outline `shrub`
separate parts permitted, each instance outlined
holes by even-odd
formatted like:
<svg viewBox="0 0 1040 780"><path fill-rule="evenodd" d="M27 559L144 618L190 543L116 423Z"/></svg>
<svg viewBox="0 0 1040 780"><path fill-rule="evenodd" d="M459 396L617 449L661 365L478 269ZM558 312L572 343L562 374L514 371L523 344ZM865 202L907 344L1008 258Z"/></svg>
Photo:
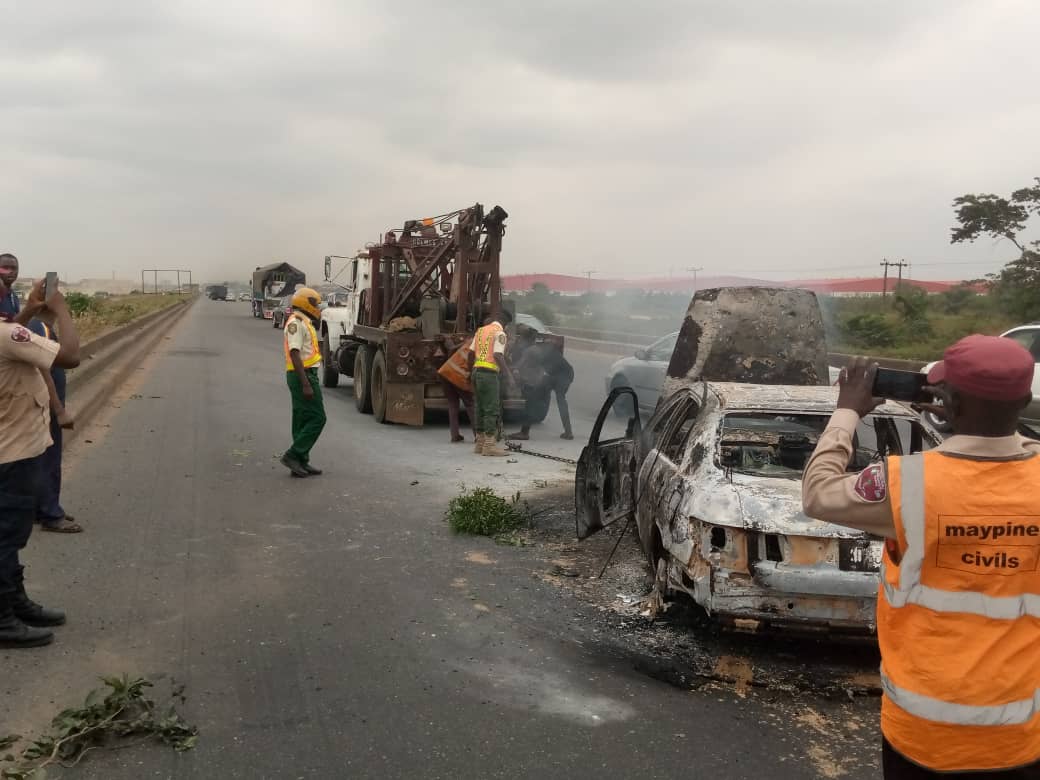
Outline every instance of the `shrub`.
<svg viewBox="0 0 1040 780"><path fill-rule="evenodd" d="M77 292L69 292L64 296L70 312L75 316L81 316L95 309L95 301L89 296L83 293Z"/></svg>
<svg viewBox="0 0 1040 780"><path fill-rule="evenodd" d="M897 336L896 328L883 316L879 314L860 314L848 318L840 325L847 342L855 346L866 347L890 347L896 342Z"/></svg>
<svg viewBox="0 0 1040 780"><path fill-rule="evenodd" d="M468 492L464 492L452 499L445 515L453 531L459 533L487 536L493 537L517 530L526 522L526 514L520 507L519 492L510 502L502 498L486 487L480 487Z"/></svg>

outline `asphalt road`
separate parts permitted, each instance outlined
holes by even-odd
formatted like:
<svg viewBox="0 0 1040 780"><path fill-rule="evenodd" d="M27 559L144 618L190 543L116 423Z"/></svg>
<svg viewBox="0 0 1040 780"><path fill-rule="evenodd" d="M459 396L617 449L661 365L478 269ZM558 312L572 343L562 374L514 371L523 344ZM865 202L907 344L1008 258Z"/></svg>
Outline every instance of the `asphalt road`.
<svg viewBox="0 0 1040 780"><path fill-rule="evenodd" d="M479 459L465 445L448 445L445 428L381 426L355 411L349 385L327 393L329 423L313 459L327 470L323 477L293 481L275 459L287 445L289 410L279 333L247 316L244 304L200 301L113 402L117 408L80 437L67 471L65 506L89 528L81 537L35 533L26 556L33 593L43 602L66 608L71 619L51 648L0 652L0 732L36 733L62 708L78 702L100 675L143 674L186 684L182 713L201 728L197 750L182 754L151 746L91 755L74 775L95 778L585 777L850 778L876 776L875 745L855 746L848 706L834 701L792 704L788 695L709 686L691 691L645 675L629 652L615 651L599 610L537 576L536 552L452 535L442 519L446 503L461 482L509 487L537 477L567 479L566 466L536 459ZM587 433L610 357L574 355L581 379L572 397L578 434ZM554 412L531 443L580 448L580 442L559 443Z"/></svg>

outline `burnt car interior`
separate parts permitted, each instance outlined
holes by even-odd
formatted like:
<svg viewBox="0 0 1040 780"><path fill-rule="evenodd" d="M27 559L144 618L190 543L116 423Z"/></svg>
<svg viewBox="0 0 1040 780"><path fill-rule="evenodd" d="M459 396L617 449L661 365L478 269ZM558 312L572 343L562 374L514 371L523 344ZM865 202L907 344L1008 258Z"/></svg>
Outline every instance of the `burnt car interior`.
<svg viewBox="0 0 1040 780"><path fill-rule="evenodd" d="M719 439L719 465L728 471L758 476L799 479L829 420L829 414L780 414L765 412L737 412L729 413L723 418ZM890 455L902 455L929 449L934 443L925 433L922 425L915 421L878 415L868 417L861 421L853 440L853 453L847 468L848 472L857 472Z"/></svg>

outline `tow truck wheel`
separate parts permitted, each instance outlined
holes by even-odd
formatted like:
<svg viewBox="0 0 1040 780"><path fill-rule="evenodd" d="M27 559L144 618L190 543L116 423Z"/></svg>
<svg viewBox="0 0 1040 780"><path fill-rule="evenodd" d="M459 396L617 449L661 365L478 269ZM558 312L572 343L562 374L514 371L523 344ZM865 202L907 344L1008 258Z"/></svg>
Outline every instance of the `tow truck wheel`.
<svg viewBox="0 0 1040 780"><path fill-rule="evenodd" d="M386 364L385 353L380 349L376 353L371 366L371 383L372 410L375 418L379 423L386 423L387 396L386 389Z"/></svg>
<svg viewBox="0 0 1040 780"><path fill-rule="evenodd" d="M370 347L362 345L358 349L355 357L354 372L354 391L356 408L362 413L367 414L372 413L373 409L372 405L371 386L372 351Z"/></svg>
<svg viewBox="0 0 1040 780"><path fill-rule="evenodd" d="M322 383L325 388L334 388L338 386L339 376L338 366L331 361L328 346L328 339L327 335L321 340L322 376Z"/></svg>

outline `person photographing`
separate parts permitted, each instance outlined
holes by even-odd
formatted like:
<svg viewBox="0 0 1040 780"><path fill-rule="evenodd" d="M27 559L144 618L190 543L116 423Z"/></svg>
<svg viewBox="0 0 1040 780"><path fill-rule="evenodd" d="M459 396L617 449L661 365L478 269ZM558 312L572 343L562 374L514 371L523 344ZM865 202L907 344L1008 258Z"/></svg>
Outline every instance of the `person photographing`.
<svg viewBox="0 0 1040 780"><path fill-rule="evenodd" d="M929 391L943 403L925 408L950 420L954 434L932 451L884 459L857 474L846 474L857 424L879 404L872 391L877 367L864 358L856 358L840 373L838 406L803 473L803 506L807 516L860 530L886 538L877 608L878 639L882 658L882 761L885 778L971 777L1040 778L1040 454L1040 443L1018 434L1018 418L1030 401L1034 362L1029 352L1013 340L975 335L955 343L928 375Z"/></svg>
<svg viewBox="0 0 1040 780"><path fill-rule="evenodd" d="M16 648L33 647L48 644L54 639L50 627L64 624L67 618L63 612L43 607L30 599L26 592L24 571L18 556L28 542L38 510L41 477L39 456L51 445L50 426L50 397L42 374L53 367L74 368L79 364L79 336L70 312L56 284L46 294L43 280L35 285L13 322L0 322L0 646ZM52 312L59 335L59 341L38 338L24 325L45 312ZM0 275L0 300L8 294L8 287Z"/></svg>

